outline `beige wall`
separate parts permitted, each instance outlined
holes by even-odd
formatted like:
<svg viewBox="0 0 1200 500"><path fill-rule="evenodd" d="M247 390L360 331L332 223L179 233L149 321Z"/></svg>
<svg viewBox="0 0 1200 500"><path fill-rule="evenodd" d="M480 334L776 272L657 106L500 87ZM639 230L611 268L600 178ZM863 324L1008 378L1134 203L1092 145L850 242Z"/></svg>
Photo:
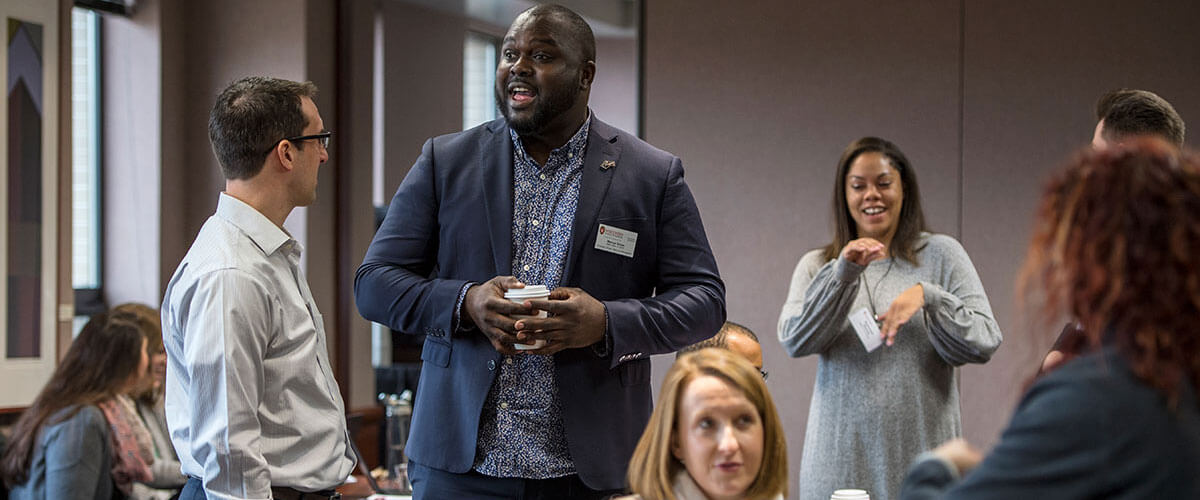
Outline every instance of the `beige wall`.
<svg viewBox="0 0 1200 500"><path fill-rule="evenodd" d="M103 157L104 247L103 280L105 294L111 304L134 301L158 306L161 295L159 270L160 212L161 141L157 140L161 121L161 46L158 42L161 24L160 3L147 1L137 19L114 16L102 16L103 90Z"/></svg>
<svg viewBox="0 0 1200 500"><path fill-rule="evenodd" d="M787 426L793 497L816 362L814 358L790 359L775 340L775 326L795 263L806 250L825 244L831 236L829 206L836 160L843 146L861 135L878 135L895 141L908 154L919 175L927 218L934 230L959 237L975 263L1005 335L1005 344L989 364L962 369L964 432L971 442L990 446L1008 418L1034 362L1056 331L1033 331L1016 321L1013 282L1021 258L1038 189L1045 175L1072 149L1091 140L1093 101L1105 90L1122 86L1150 88L1174 103L1185 119L1200 120L1200 96L1193 92L1200 80L1200 36L1191 25L1200 15L1200 6L1192 2L1164 2L1151 12L1142 4L1119 2L1016 2L948 0L914 3L868 1L828 2L765 1L755 3L691 0L647 2L645 132L649 141L682 157L728 289L729 318L752 327L763 339L771 389ZM657 359L656 376L660 378L669 360Z"/></svg>
<svg viewBox="0 0 1200 500"><path fill-rule="evenodd" d="M384 196L387 203L420 153L421 144L430 137L462 130L463 47L467 22L464 18L400 2L381 2L384 21L384 97L385 163Z"/></svg>
<svg viewBox="0 0 1200 500"><path fill-rule="evenodd" d="M638 46L635 38L598 38L596 50L597 71L589 96L589 104L598 118L613 126L638 135L638 67L637 62Z"/></svg>
<svg viewBox="0 0 1200 500"><path fill-rule="evenodd" d="M339 93L337 76L337 4L328 0L308 0L299 4L289 0L186 2L147 0L131 18L105 17L105 110L106 256L106 299L110 304L133 300L157 304L174 269L214 207L224 184L207 138L207 117L216 94L232 81L251 74L314 81L321 90L316 101L328 129L337 130ZM308 278L330 331L340 331L340 313L351 304L338 298L350 294L348 283L338 281L339 262L351 275L361 256L341 258L354 249L326 235L335 234L340 212L336 211L338 158L336 151L324 166L316 205L295 211L285 226L306 246L305 261ZM372 405L373 377L369 365L369 345L349 343L340 364L359 369L347 371L343 385L362 388L350 401L359 406ZM369 222L371 212L369 204L361 211Z"/></svg>

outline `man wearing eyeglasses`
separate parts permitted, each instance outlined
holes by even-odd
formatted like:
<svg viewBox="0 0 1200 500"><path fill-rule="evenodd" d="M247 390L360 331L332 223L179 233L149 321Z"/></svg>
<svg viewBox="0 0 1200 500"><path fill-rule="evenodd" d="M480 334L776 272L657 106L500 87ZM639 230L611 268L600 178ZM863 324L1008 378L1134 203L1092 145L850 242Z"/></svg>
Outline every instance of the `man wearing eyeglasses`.
<svg viewBox="0 0 1200 500"><path fill-rule="evenodd" d="M172 440L188 482L181 494L182 499L255 499L338 498L333 489L349 475L356 462L346 429L343 403L328 360L324 325L299 264L302 247L282 226L293 208L315 202L319 168L328 158L330 132L326 131L315 103L316 87L311 83L250 76L231 84L219 96L209 116L209 137L227 183L214 215L207 220L168 285L162 307L163 338L168 355L165 406Z"/></svg>
<svg viewBox="0 0 1200 500"><path fill-rule="evenodd" d="M354 293L362 316L408 334L425 334L422 369L407 449L415 499L481 498L496 499L556 498L601 499L623 490L627 464L651 412L650 354L670 352L716 333L725 316L724 288L679 159L607 124L590 112L587 102L596 69L594 36L584 19L562 6L541 4L518 15L502 42L495 91L504 118L463 132L430 139L399 188L357 274ZM506 301L505 290L540 284L552 289L547 300ZM548 317L529 317L535 310L548 312Z"/></svg>

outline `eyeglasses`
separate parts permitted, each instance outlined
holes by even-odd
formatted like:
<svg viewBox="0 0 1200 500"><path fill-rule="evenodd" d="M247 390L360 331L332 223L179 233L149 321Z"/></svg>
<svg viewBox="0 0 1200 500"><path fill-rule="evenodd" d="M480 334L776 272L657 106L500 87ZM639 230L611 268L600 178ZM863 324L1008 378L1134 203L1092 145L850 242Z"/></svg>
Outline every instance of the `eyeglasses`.
<svg viewBox="0 0 1200 500"><path fill-rule="evenodd" d="M293 137L281 139L272 145L269 149L265 150L263 154L268 154L278 146L278 144L284 141L295 142L316 139L323 149L328 149L330 141L332 135L332 131L327 131L316 134Z"/></svg>

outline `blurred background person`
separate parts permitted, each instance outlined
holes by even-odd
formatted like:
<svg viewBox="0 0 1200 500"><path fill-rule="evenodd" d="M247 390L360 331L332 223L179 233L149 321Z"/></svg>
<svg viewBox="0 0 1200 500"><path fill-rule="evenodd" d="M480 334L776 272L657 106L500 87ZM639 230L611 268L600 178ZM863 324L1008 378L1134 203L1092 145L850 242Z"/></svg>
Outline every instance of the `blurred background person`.
<svg viewBox="0 0 1200 500"><path fill-rule="evenodd" d="M761 346L757 335L747 327L727 320L713 337L690 345L676 352L676 359L685 354L711 347L727 349L740 355L752 364L760 373L765 381L768 376L768 372L764 370L763 356Z"/></svg>
<svg viewBox="0 0 1200 500"><path fill-rule="evenodd" d="M1200 411L1195 390L1200 384L1200 336L1195 325L1200 313L1200 225L1200 158L1159 139L1138 139L1102 150L1083 151L1052 179L1044 192L1018 289L1041 299L1041 318L1049 322L1066 315L1076 318L1094 349L1042 376L1028 390L996 447L980 465L980 455L960 440L948 443L918 461L904 483L903 499L949 498L1200 498Z"/></svg>
<svg viewBox="0 0 1200 500"><path fill-rule="evenodd" d="M144 426L150 438L150 445L155 459L151 466L151 478L144 483L134 483L130 497L135 500L165 500L174 497L188 480L182 473L180 463L176 455L167 429L163 401L166 367L166 353L162 342L161 319L158 310L144 304L129 303L116 306L111 310L114 317L127 318L138 326L146 340L149 365L142 382L130 394L140 423Z"/></svg>
<svg viewBox="0 0 1200 500"><path fill-rule="evenodd" d="M894 499L906 469L915 455L961 433L957 365L987 362L1003 339L975 268L960 243L948 236L926 232L916 174L909 161L896 145L881 138L865 137L850 143L839 160L835 179L832 210L835 233L832 243L807 253L798 263L778 324L778 338L791 357L819 355L818 372L811 403L800 469L800 500L827 500L837 488L867 489L874 500ZM847 317L864 309L881 324L879 330L886 346L868 352Z"/></svg>
<svg viewBox="0 0 1200 500"><path fill-rule="evenodd" d="M132 481L148 480L151 457L145 453L137 438L135 413L128 407L127 394L141 383L148 365L145 336L134 322L103 313L91 318L74 341L46 385L14 424L12 438L0 464L0 472L13 500L110 499L128 494Z"/></svg>
<svg viewBox="0 0 1200 500"><path fill-rule="evenodd" d="M1179 148L1183 148L1185 137L1185 123L1172 105L1163 98L1152 92L1134 89L1117 89L1101 95L1096 104L1096 125L1091 145L1096 149L1101 149L1140 137L1157 137L1167 141ZM1087 338L1075 321L1066 325L1041 363L1041 371L1047 371L1088 349Z"/></svg>
<svg viewBox="0 0 1200 500"><path fill-rule="evenodd" d="M1159 137L1179 148L1184 146L1186 126L1183 120L1171 104L1155 93L1144 90L1122 88L1107 92L1098 99L1096 106L1096 117L1097 121L1092 142L1094 148L1101 149L1110 145L1117 145L1131 138L1144 137Z"/></svg>
<svg viewBox="0 0 1200 500"><path fill-rule="evenodd" d="M782 499L787 491L787 451L783 428L770 395L759 373L740 355L726 349L706 348L680 356L667 373L656 405L629 465L628 480L633 495L625 499L672 500Z"/></svg>

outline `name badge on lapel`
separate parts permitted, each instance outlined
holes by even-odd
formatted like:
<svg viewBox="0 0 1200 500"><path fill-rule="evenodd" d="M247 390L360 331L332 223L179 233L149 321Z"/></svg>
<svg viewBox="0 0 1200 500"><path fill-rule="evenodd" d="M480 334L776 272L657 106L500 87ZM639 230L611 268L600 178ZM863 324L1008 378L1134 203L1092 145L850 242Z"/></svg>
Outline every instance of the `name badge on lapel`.
<svg viewBox="0 0 1200 500"><path fill-rule="evenodd" d="M638 234L635 232L619 228L605 224L600 224L597 234L595 248L601 250L632 258L634 255L634 251Z"/></svg>

